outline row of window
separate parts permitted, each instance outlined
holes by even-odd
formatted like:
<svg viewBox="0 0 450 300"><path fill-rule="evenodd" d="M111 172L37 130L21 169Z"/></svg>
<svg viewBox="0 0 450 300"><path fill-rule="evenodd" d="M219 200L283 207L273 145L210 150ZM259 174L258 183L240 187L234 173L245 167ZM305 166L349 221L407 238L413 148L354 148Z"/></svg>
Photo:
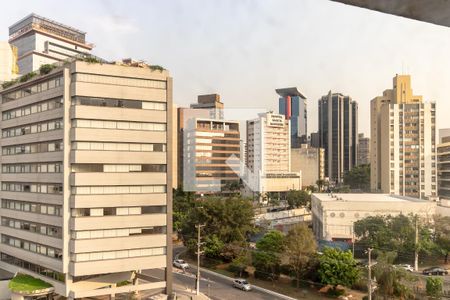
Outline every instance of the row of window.
<svg viewBox="0 0 450 300"><path fill-rule="evenodd" d="M166 152L166 144L152 144L130 143L125 143L103 142L104 143L96 142L72 142L72 149L77 150L84 150L107 151L121 151L144 152Z"/></svg>
<svg viewBox="0 0 450 300"><path fill-rule="evenodd" d="M28 183L8 182L2 182L2 191L17 192L26 192L37 193L58 194L62 194L62 184L56 183Z"/></svg>
<svg viewBox="0 0 450 300"><path fill-rule="evenodd" d="M162 102L147 101L137 100L129 100L119 99L103 98L81 97L74 97L72 100L72 105L82 105L93 106L110 107L129 108L136 109L153 110L166 111L167 108L166 103Z"/></svg>
<svg viewBox="0 0 450 300"><path fill-rule="evenodd" d="M71 164L72 172L97 172L114 173L118 172L122 173L133 172L166 172L166 165L162 164L135 164L131 165L125 164L119 164L115 165L111 164Z"/></svg>
<svg viewBox="0 0 450 300"><path fill-rule="evenodd" d="M58 173L62 172L63 168L62 162L50 162L46 163L30 163L8 164L2 164L2 172L5 173Z"/></svg>
<svg viewBox="0 0 450 300"><path fill-rule="evenodd" d="M74 262L96 261L101 260L119 259L137 257L166 255L166 247L158 247L156 248L146 248L126 250L121 250L100 252L82 253L72 254L70 259Z"/></svg>
<svg viewBox="0 0 450 300"><path fill-rule="evenodd" d="M62 260L62 250L44 245L28 241L2 234L2 238L1 239L2 243L14 247L23 249L30 252L37 253L42 255L60 260Z"/></svg>
<svg viewBox="0 0 450 300"><path fill-rule="evenodd" d="M8 209L27 212L42 214L56 216L62 216L62 206L58 205L53 205L36 203L23 201L6 199L1 199L1 207L4 209Z"/></svg>
<svg viewBox="0 0 450 300"><path fill-rule="evenodd" d="M166 193L166 185L134 185L130 186L78 186L72 187L72 194L77 195L105 194L136 194L159 193Z"/></svg>
<svg viewBox="0 0 450 300"><path fill-rule="evenodd" d="M52 152L59 151L63 151L63 142L59 140L57 141L52 141L36 143L8 146L2 147L2 154L5 155L29 154L36 153Z"/></svg>
<svg viewBox="0 0 450 300"><path fill-rule="evenodd" d="M56 77L44 82L25 87L19 90L14 91L3 95L2 99L2 103L4 103L19 99L30 95L39 93L61 86L63 83L63 78L61 77Z"/></svg>
<svg viewBox="0 0 450 300"><path fill-rule="evenodd" d="M117 86L121 86L142 87L147 88L166 89L166 82L164 81L134 78L114 76L99 75L95 74L77 73L73 75L73 81L84 82L105 84L109 84Z"/></svg>
<svg viewBox="0 0 450 300"><path fill-rule="evenodd" d="M3 138L19 136L30 134L55 130L62 129L63 125L62 119L58 119L56 120L52 120L36 123L6 129L2 130L2 136Z"/></svg>
<svg viewBox="0 0 450 300"><path fill-rule="evenodd" d="M63 107L63 97L59 98L56 98L36 103L7 111L2 113L2 120L8 120L25 116L46 111L57 109Z"/></svg>
<svg viewBox="0 0 450 300"><path fill-rule="evenodd" d="M111 129L130 130L155 131L166 131L166 123L139 122L119 121L93 120L85 119L73 119L72 122L72 127L83 128Z"/></svg>
<svg viewBox="0 0 450 300"><path fill-rule="evenodd" d="M131 228L117 229L99 230L77 231L73 231L71 235L73 239L89 239L106 238L121 237L125 237L139 235L147 235L162 234L166 234L166 226L153 226L155 227Z"/></svg>
<svg viewBox="0 0 450 300"><path fill-rule="evenodd" d="M45 224L43 224L14 219L2 217L1 222L2 226L13 228L40 234L49 236L57 238L62 238L62 228Z"/></svg>
<svg viewBox="0 0 450 300"><path fill-rule="evenodd" d="M65 282L65 275L56 271L53 270L46 267L43 267L27 261L25 261L10 255L4 253L0 253L0 257L1 261L30 271L41 275L61 282Z"/></svg>
<svg viewBox="0 0 450 300"><path fill-rule="evenodd" d="M98 216L109 216L130 215L153 214L157 214L166 213L166 206L143 206L141 207L121 207L91 208L76 208L71 210L72 217Z"/></svg>

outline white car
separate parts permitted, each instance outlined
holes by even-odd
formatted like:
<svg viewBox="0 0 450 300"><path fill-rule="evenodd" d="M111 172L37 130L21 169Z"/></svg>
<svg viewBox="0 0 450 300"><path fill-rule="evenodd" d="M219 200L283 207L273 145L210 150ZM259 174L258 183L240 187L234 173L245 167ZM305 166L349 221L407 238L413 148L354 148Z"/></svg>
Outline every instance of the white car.
<svg viewBox="0 0 450 300"><path fill-rule="evenodd" d="M251 289L251 285L244 279L235 279L233 282L233 287L240 289L244 291L250 291Z"/></svg>
<svg viewBox="0 0 450 300"><path fill-rule="evenodd" d="M177 268L183 269L187 269L189 268L189 264L184 261L185 260L179 259L177 259L173 261L173 266Z"/></svg>
<svg viewBox="0 0 450 300"><path fill-rule="evenodd" d="M394 267L403 269L409 272L414 272L414 268L411 265L407 264L398 264L400 265L395 265Z"/></svg>

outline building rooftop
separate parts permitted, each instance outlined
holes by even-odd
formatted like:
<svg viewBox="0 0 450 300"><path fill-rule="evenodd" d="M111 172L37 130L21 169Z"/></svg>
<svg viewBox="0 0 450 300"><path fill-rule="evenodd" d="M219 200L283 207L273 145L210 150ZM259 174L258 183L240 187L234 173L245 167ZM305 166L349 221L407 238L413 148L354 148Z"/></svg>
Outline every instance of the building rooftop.
<svg viewBox="0 0 450 300"><path fill-rule="evenodd" d="M307 99L306 98L297 88L298 87L291 87L289 88L284 88L276 89L276 91L279 95L283 97L290 96L299 96L303 99Z"/></svg>
<svg viewBox="0 0 450 300"><path fill-rule="evenodd" d="M27 16L15 23L9 27L9 32L10 40L16 38L21 35L26 33L36 26L40 29L72 40L81 43L85 43L85 38L86 32L81 31L77 29L43 17L33 13Z"/></svg>
<svg viewBox="0 0 450 300"><path fill-rule="evenodd" d="M323 202L340 202L338 201L345 202L408 202L425 203L429 201L411 197L395 195L386 194L368 193L335 193L331 194L323 193L314 193L313 195Z"/></svg>

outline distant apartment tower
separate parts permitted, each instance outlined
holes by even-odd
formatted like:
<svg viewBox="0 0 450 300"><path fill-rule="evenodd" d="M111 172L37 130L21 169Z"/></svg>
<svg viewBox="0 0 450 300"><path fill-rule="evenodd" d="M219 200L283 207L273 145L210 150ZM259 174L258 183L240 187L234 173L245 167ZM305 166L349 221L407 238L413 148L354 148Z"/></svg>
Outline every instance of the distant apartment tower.
<svg viewBox="0 0 450 300"><path fill-rule="evenodd" d="M299 189L301 186L301 179L299 173L291 172L290 157L290 126L289 121L285 119L284 115L271 113L262 113L255 119L247 121L247 159L246 157L248 182L254 192L264 193L267 192L280 192L287 191L291 189Z"/></svg>
<svg viewBox="0 0 450 300"><path fill-rule="evenodd" d="M1 91L1 164L2 168L0 217L1 221L0 268L13 273L26 273L52 284L56 294L73 299L144 290L171 292L172 240L172 173L172 81L167 71L153 71L149 68L139 68L106 64L98 64L73 61L55 69L46 75L38 76L29 81L17 84ZM164 269L164 276L150 280L142 272L149 269ZM125 280L135 283L130 286L115 286Z"/></svg>
<svg viewBox="0 0 450 300"><path fill-rule="evenodd" d="M183 187L184 178L184 170L185 154L186 150L185 145L186 136L185 129L189 121L198 118L208 119L223 120L223 115L224 105L220 100L220 94L209 94L207 95L199 95L196 103L191 104L189 108L181 107L177 109L177 148L178 149L177 154L178 157L177 162L178 165L177 170L177 182L179 187Z"/></svg>
<svg viewBox="0 0 450 300"><path fill-rule="evenodd" d="M422 199L434 199L437 195L436 150L436 121L435 117L436 113L435 103L423 102L422 97L414 95L411 86L411 79L409 75L396 75L393 79L393 89L385 90L382 96L375 97L371 102L371 189L385 193L414 197Z"/></svg>
<svg viewBox="0 0 450 300"><path fill-rule="evenodd" d="M316 148L320 148L320 137L319 132L314 132L310 134L310 143L311 147Z"/></svg>
<svg viewBox="0 0 450 300"><path fill-rule="evenodd" d="M366 137L365 138L363 133L359 133L358 138L358 149L357 164L359 165L363 165L370 164L370 138Z"/></svg>
<svg viewBox="0 0 450 300"><path fill-rule="evenodd" d="M302 183L302 187L308 187L306 186L316 185L318 180L324 180L324 149L320 148L316 148L312 147L307 144L302 144L300 148L291 148L291 171L301 173Z"/></svg>
<svg viewBox="0 0 450 300"><path fill-rule="evenodd" d="M280 97L279 100L279 114L284 115L286 119L290 121L291 148L298 148L303 143L307 143L307 106L306 97L302 93L301 94L295 86L291 88L286 88L276 89L276 91Z"/></svg>
<svg viewBox="0 0 450 300"><path fill-rule="evenodd" d="M18 48L18 65L20 74L25 74L38 69L42 64L51 64L56 62L65 60L71 57L82 54L89 54L93 47L93 45L86 42L85 37L86 33L74 28L59 23L34 14L31 14L9 27L9 43Z"/></svg>
<svg viewBox="0 0 450 300"><path fill-rule="evenodd" d="M357 164L358 134L358 104L351 97L338 93L331 93L331 90L328 94L319 99L319 133L320 147L325 149L325 176L337 183L341 182L344 174L353 168Z"/></svg>
<svg viewBox="0 0 450 300"><path fill-rule="evenodd" d="M227 121L212 119L192 118L187 121L187 125L184 130L186 139L184 145L185 150L184 161L184 182L183 186L185 191L193 191L197 193L211 193L228 192L229 184L240 181L240 139L239 122L233 121Z"/></svg>
<svg viewBox="0 0 450 300"><path fill-rule="evenodd" d="M11 46L8 42L4 42L0 41L0 83L14 79L18 76L19 73L17 63L17 47Z"/></svg>
<svg viewBox="0 0 450 300"><path fill-rule="evenodd" d="M440 214L444 216L450 216L450 128L444 129L439 129L439 144L437 147L438 171L438 190L439 202L437 208L437 214Z"/></svg>

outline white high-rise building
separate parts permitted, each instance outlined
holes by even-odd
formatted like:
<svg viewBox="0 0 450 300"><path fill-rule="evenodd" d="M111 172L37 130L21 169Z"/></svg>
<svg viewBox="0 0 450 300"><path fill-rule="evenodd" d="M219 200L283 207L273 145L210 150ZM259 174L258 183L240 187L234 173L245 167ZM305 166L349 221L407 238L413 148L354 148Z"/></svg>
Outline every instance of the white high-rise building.
<svg viewBox="0 0 450 300"><path fill-rule="evenodd" d="M436 108L434 102L423 102L422 96L414 95L411 86L411 79L409 75L396 75L393 79L393 89L385 90L382 96L375 97L371 102L371 189L385 193L425 199L435 199L437 195L437 170L436 147Z"/></svg>
<svg viewBox="0 0 450 300"><path fill-rule="evenodd" d="M18 61L19 71L22 75L38 69L42 64L50 64L65 60L71 57L82 54L89 54L93 47L93 45L86 42L85 37L86 33L74 28L34 14L31 14L9 27L9 43L18 48Z"/></svg>
<svg viewBox="0 0 450 300"><path fill-rule="evenodd" d="M259 114L258 118L247 121L247 147L246 158L247 170L246 175L250 186L253 191L262 193L269 192L283 192L292 189L301 189L301 178L299 173L291 172L290 157L291 152L290 125L289 121L285 119L284 115L269 113Z"/></svg>

